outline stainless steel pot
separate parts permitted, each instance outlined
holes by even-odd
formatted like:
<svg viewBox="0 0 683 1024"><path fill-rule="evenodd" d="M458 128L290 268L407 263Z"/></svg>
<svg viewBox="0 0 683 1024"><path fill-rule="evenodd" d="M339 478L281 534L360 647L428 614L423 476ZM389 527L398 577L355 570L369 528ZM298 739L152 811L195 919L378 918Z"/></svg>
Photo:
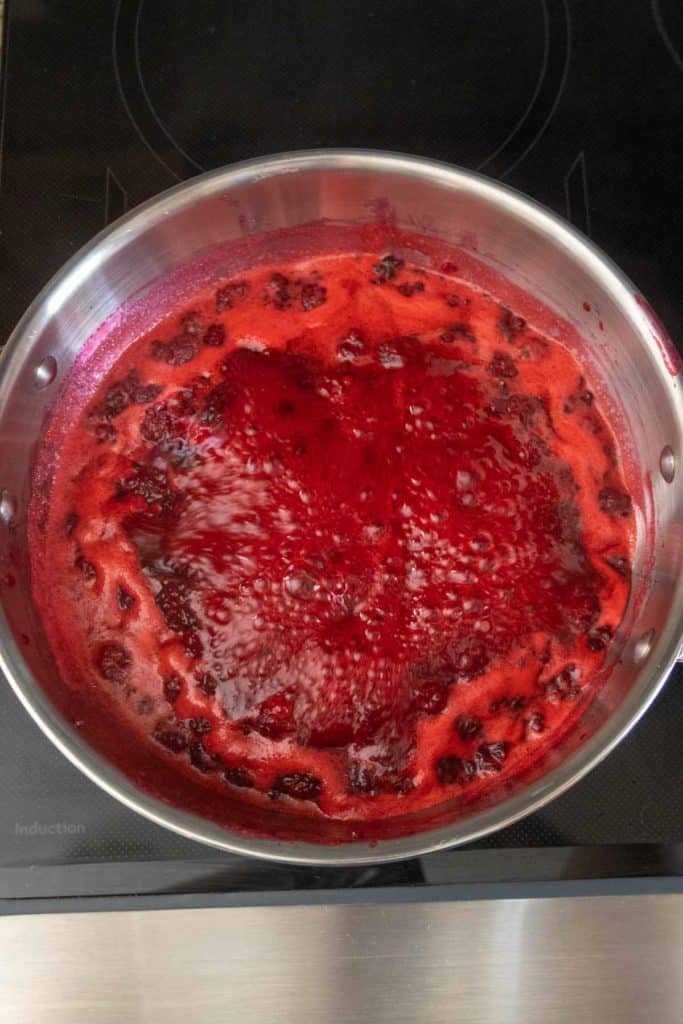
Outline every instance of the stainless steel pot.
<svg viewBox="0 0 683 1024"><path fill-rule="evenodd" d="M0 367L0 566L10 564L17 585L3 588L3 610L0 619L0 665L16 694L43 731L70 760L111 795L152 820L189 837L234 852L308 864L368 863L398 859L469 841L515 821L564 791L610 752L644 712L665 681L679 650L683 617L683 500L680 482L683 433L683 404L677 359L659 323L629 281L591 243L542 208L514 192L474 174L434 162L397 155L357 151L326 151L275 156L222 169L191 180L142 205L94 239L58 273L29 308L8 342ZM124 303L170 273L225 242L255 233L326 219L345 222L372 221L379 211L390 212L397 225L468 248L542 301L562 322L575 325L585 340L584 351L625 440L628 481L640 507L633 589L619 657L609 678L576 727L532 775L517 779L510 789L450 821L447 807L438 824L416 820L412 834L371 844L355 841L334 845L245 838L201 817L148 795L82 739L42 687L55 671L30 595L25 533L31 464L41 427L77 354L94 331ZM207 284L217 272L209 258L194 283Z"/></svg>

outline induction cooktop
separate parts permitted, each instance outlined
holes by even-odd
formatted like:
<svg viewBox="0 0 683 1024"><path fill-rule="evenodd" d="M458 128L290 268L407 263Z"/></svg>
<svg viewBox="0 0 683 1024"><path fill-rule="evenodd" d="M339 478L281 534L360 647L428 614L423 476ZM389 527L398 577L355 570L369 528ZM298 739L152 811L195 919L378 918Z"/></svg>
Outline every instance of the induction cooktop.
<svg viewBox="0 0 683 1024"><path fill-rule="evenodd" d="M394 2L303 0L288 4L261 0L117 0L113 2L9 0L4 27L0 203L0 339L5 339L28 303L59 266L104 226L151 195L207 169L271 152L329 146L389 149L443 159L500 179L546 204L587 234L622 266L654 306L676 340L683 339L683 235L680 230L683 169L683 10L677 0L615 5L608 0L399 0ZM384 866L317 869L273 864L220 853L160 829L116 802L73 768L40 733L0 678L0 910L183 903L386 898L398 892L415 899L557 891L633 891L680 886L683 869L683 671L679 668L645 717L611 755L585 779L534 816L468 847Z"/></svg>

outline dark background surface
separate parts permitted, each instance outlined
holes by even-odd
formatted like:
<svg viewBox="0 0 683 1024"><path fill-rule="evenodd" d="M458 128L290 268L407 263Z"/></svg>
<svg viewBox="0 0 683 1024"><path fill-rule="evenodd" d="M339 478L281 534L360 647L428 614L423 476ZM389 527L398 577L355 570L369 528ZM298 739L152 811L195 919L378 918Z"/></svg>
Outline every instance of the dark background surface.
<svg viewBox="0 0 683 1024"><path fill-rule="evenodd" d="M615 4L609 0L451 0L371 2L200 0L11 0L6 14L0 196L0 339L4 340L29 301L61 264L100 229L140 201L205 169L267 153L327 145L384 148L440 158L499 178L545 203L592 237L635 280L679 343L683 335L681 287L683 272L683 6L676 0ZM78 895L305 889L632 876L670 876L683 874L683 679L679 670L643 721L614 753L584 781L537 815L468 849L381 868L319 871L272 866L219 854L165 832L121 807L71 767L42 736L3 683L0 694L0 900Z"/></svg>

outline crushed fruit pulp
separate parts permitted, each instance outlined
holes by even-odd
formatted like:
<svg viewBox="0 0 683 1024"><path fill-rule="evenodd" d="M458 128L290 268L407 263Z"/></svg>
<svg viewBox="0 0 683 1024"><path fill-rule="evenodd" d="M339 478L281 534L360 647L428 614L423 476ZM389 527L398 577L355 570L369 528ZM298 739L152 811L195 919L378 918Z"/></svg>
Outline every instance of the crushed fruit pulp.
<svg viewBox="0 0 683 1024"><path fill-rule="evenodd" d="M453 267L422 269L393 253L338 253L248 270L199 295L128 347L78 409L52 472L48 509L32 519L34 592L61 675L74 688L104 697L115 709L124 743L149 743L202 784L253 802L272 800L295 813L364 821L431 807L457 794L469 801L535 762L566 732L594 685L626 607L634 532L632 504L621 475L616 442L573 355L484 291L458 278Z"/></svg>

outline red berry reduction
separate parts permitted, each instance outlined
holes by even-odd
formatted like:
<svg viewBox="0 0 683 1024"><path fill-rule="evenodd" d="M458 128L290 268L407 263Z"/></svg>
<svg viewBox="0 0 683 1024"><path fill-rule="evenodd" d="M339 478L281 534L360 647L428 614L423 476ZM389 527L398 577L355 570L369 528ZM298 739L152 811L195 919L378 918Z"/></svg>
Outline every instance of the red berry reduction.
<svg viewBox="0 0 683 1024"><path fill-rule="evenodd" d="M33 517L34 551L49 549L49 561L34 554L34 592L60 672L71 688L109 701L121 726L121 744L149 744L180 772L216 793L303 814L364 823L427 808L461 794L467 802L538 761L566 733L590 698L627 603L635 516L619 470L617 444L573 355L488 294L458 277L454 266L423 270L392 252L329 255L252 269L196 297L126 349L74 414L53 470L47 515Z"/></svg>

